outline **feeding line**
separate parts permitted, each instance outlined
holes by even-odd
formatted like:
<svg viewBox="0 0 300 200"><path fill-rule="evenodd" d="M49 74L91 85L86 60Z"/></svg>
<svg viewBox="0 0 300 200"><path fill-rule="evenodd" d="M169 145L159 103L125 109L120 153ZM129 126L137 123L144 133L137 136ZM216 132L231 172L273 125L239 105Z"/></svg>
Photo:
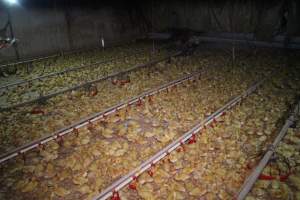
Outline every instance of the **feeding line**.
<svg viewBox="0 0 300 200"><path fill-rule="evenodd" d="M190 130L177 139L173 142L161 150L149 159L144 162L138 167L133 170L126 175L121 178L102 191L100 194L93 198L95 200L104 200L116 194L118 197L118 191L120 190L128 184L136 179L140 175L144 172L148 170L158 162L168 155L177 148L181 146L191 138L197 134L208 125L213 122L216 122L216 119L225 114L227 110L231 109L233 107L251 94L259 87L265 82L272 73L261 80L257 82L240 95L236 97L231 100L208 117L202 122L196 125Z"/></svg>
<svg viewBox="0 0 300 200"><path fill-rule="evenodd" d="M113 73L107 76L101 77L97 79L80 84L72 87L68 88L55 92L42 96L36 98L31 100L20 103L5 107L0 108L0 112L8 111L13 109L27 105L30 105L38 102L42 102L46 100L61 94L89 86L93 84L119 76L136 70L150 66L154 66L153 65L163 61L168 60L173 57L179 56L182 52L178 52L171 55L158 59L142 64L137 65L125 70L118 72Z"/></svg>
<svg viewBox="0 0 300 200"><path fill-rule="evenodd" d="M236 199L241 200L245 199L247 195L250 191L258 178L276 150L277 147L280 141L283 139L287 132L289 127L295 122L300 113L300 100L289 117L285 122L284 126L281 129L279 133L273 142L269 147L263 158L262 158L257 166L248 177L245 181L240 190Z"/></svg>
<svg viewBox="0 0 300 200"><path fill-rule="evenodd" d="M87 52L97 50L101 48L99 47L95 47L91 48L86 48L73 50L64 52L58 53L51 55L40 57L24 60L23 61L13 62L5 64L0 65L0 70L6 70L4 69L13 66L25 64L35 62L41 62L41 61L53 58L55 58L68 55L77 54L82 54ZM109 47L120 47L125 46L129 43L127 42L124 44L110 42L112 45Z"/></svg>
<svg viewBox="0 0 300 200"><path fill-rule="evenodd" d="M119 60L120 58L123 59L131 57L140 55L140 54L144 53L144 49L140 51L136 52L133 54L120 57L102 61L98 61L93 63L82 65L69 67L66 69L61 71L55 72L50 73L45 75L40 76L25 80L19 81L12 83L7 84L2 86L0 86L0 90L4 89L8 89L11 87L22 85L27 83L31 83L38 80L39 81L43 80L44 79L60 75L74 71L77 71L85 68L89 68L94 66L97 65L104 64L108 63L113 62L118 59Z"/></svg>
<svg viewBox="0 0 300 200"><path fill-rule="evenodd" d="M161 93L159 92L168 91L173 87L183 84L188 81L195 80L203 73L198 71L185 76L181 78L162 85L153 89L147 91L141 94L126 101L122 102L103 111L96 113L77 122L73 124L59 130L53 133L31 142L1 155L0 156L0 164L11 159L16 157L19 155L23 155L27 152L31 150L42 146L51 141L62 138L64 135L72 133L78 134L78 129L88 125L89 124L102 119L122 109L144 100L148 97L150 98L154 95Z"/></svg>

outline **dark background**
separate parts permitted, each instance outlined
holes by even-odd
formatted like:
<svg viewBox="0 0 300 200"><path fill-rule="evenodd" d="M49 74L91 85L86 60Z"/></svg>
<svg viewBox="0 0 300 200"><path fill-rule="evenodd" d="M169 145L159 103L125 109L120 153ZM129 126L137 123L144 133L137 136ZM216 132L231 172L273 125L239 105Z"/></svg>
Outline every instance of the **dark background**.
<svg viewBox="0 0 300 200"><path fill-rule="evenodd" d="M14 36L19 40L17 47L21 60L23 58L49 54L57 52L96 46L100 46L100 38L103 37L107 44L121 42L144 37L150 32L170 32L176 30L186 30L190 32L215 34L216 33L233 33L252 34L256 40L270 41L277 36L283 36L296 37L300 36L300 3L296 0L264 1L243 0L219 1L212 0L208 1L184 0L121 1L111 0L110 1L82 0L19 0L19 4L8 6L2 2L0 10L0 29L4 29L3 28L9 19L13 29ZM12 47L0 51L0 60L16 59L15 52ZM7 29L6 33L9 37L12 34ZM7 13L11 13L9 18Z"/></svg>

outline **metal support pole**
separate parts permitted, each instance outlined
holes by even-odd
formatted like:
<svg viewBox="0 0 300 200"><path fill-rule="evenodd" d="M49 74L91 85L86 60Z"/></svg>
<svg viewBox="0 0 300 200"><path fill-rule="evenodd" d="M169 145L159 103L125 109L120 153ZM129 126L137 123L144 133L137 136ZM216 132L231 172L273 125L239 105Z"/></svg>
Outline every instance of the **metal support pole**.
<svg viewBox="0 0 300 200"><path fill-rule="evenodd" d="M8 21L10 33L12 39L15 38L14 35L14 33L11 20L11 15L10 10L7 6L6 10L7 8L8 20ZM15 53L17 60L21 59L20 58L17 46L17 43L15 42L14 41L13 45Z"/></svg>

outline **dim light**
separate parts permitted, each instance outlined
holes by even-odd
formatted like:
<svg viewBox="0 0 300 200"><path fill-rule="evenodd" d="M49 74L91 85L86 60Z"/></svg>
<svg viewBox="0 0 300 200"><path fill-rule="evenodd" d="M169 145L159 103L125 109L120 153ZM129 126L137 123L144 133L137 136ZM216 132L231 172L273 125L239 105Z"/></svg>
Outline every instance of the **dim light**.
<svg viewBox="0 0 300 200"><path fill-rule="evenodd" d="M4 0L7 4L11 5L15 5L18 4L18 0Z"/></svg>

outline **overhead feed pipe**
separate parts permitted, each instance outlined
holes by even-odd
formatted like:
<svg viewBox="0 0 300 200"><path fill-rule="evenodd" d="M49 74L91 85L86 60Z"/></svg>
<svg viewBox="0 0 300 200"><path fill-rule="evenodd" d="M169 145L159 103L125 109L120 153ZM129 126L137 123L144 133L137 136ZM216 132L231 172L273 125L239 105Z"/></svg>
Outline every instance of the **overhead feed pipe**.
<svg viewBox="0 0 300 200"><path fill-rule="evenodd" d="M257 166L248 177L245 181L240 190L238 194L236 199L238 200L242 200L246 198L247 194L249 193L256 181L260 176L263 170L269 161L276 150L277 147L280 141L283 139L287 132L288 128L292 125L293 125L300 113L300 100L289 117L285 122L284 126L281 129L279 133L273 142L269 147L263 158L262 158Z"/></svg>
<svg viewBox="0 0 300 200"><path fill-rule="evenodd" d="M154 60L147 63L137 65L128 69L118 72L116 72L104 77L90 81L68 88L42 96L39 97L31 100L16 104L11 106L5 107L0 108L0 112L8 111L13 109L27 105L30 105L39 102L45 101L60 94L61 94L89 86L95 83L96 83L116 77L136 70L150 66L154 66L153 65L163 61L168 60L173 57L175 57L181 55L181 52L178 52L171 55L167 56L166 57Z"/></svg>
<svg viewBox="0 0 300 200"><path fill-rule="evenodd" d="M201 130L206 128L206 126L212 123L216 123L218 118L225 115L227 110L231 109L233 107L251 94L259 87L270 77L273 72L272 72L261 80L257 82L240 95L236 97L231 100L208 117L202 122L201 122L196 125L190 130L177 139L173 142L164 148L149 159L144 162L138 167L133 170L112 184L107 188L100 193L100 194L93 198L93 200L104 200L109 198L115 195L118 195L118 191L133 181L143 173L149 170L165 157L167 156L173 151L179 147L183 146L186 143L194 142L197 134L200 134Z"/></svg>
<svg viewBox="0 0 300 200"><path fill-rule="evenodd" d="M125 108L136 104L137 106L143 102L141 101L145 101L148 96L150 102L153 96L160 93L164 91L168 91L172 88L185 83L188 81L192 81L197 79L204 72L199 71L185 76L181 78L162 85L153 89L147 91L141 94L126 101L122 102L103 111L94 114L75 123L71 125L61 129L53 133L36 140L22 146L6 153L0 155L0 164L11 159L16 157L19 155L23 156L26 152L44 145L49 142L63 137L63 136L71 133L78 134L78 129L88 125L96 121L103 119L108 116L120 110Z"/></svg>

